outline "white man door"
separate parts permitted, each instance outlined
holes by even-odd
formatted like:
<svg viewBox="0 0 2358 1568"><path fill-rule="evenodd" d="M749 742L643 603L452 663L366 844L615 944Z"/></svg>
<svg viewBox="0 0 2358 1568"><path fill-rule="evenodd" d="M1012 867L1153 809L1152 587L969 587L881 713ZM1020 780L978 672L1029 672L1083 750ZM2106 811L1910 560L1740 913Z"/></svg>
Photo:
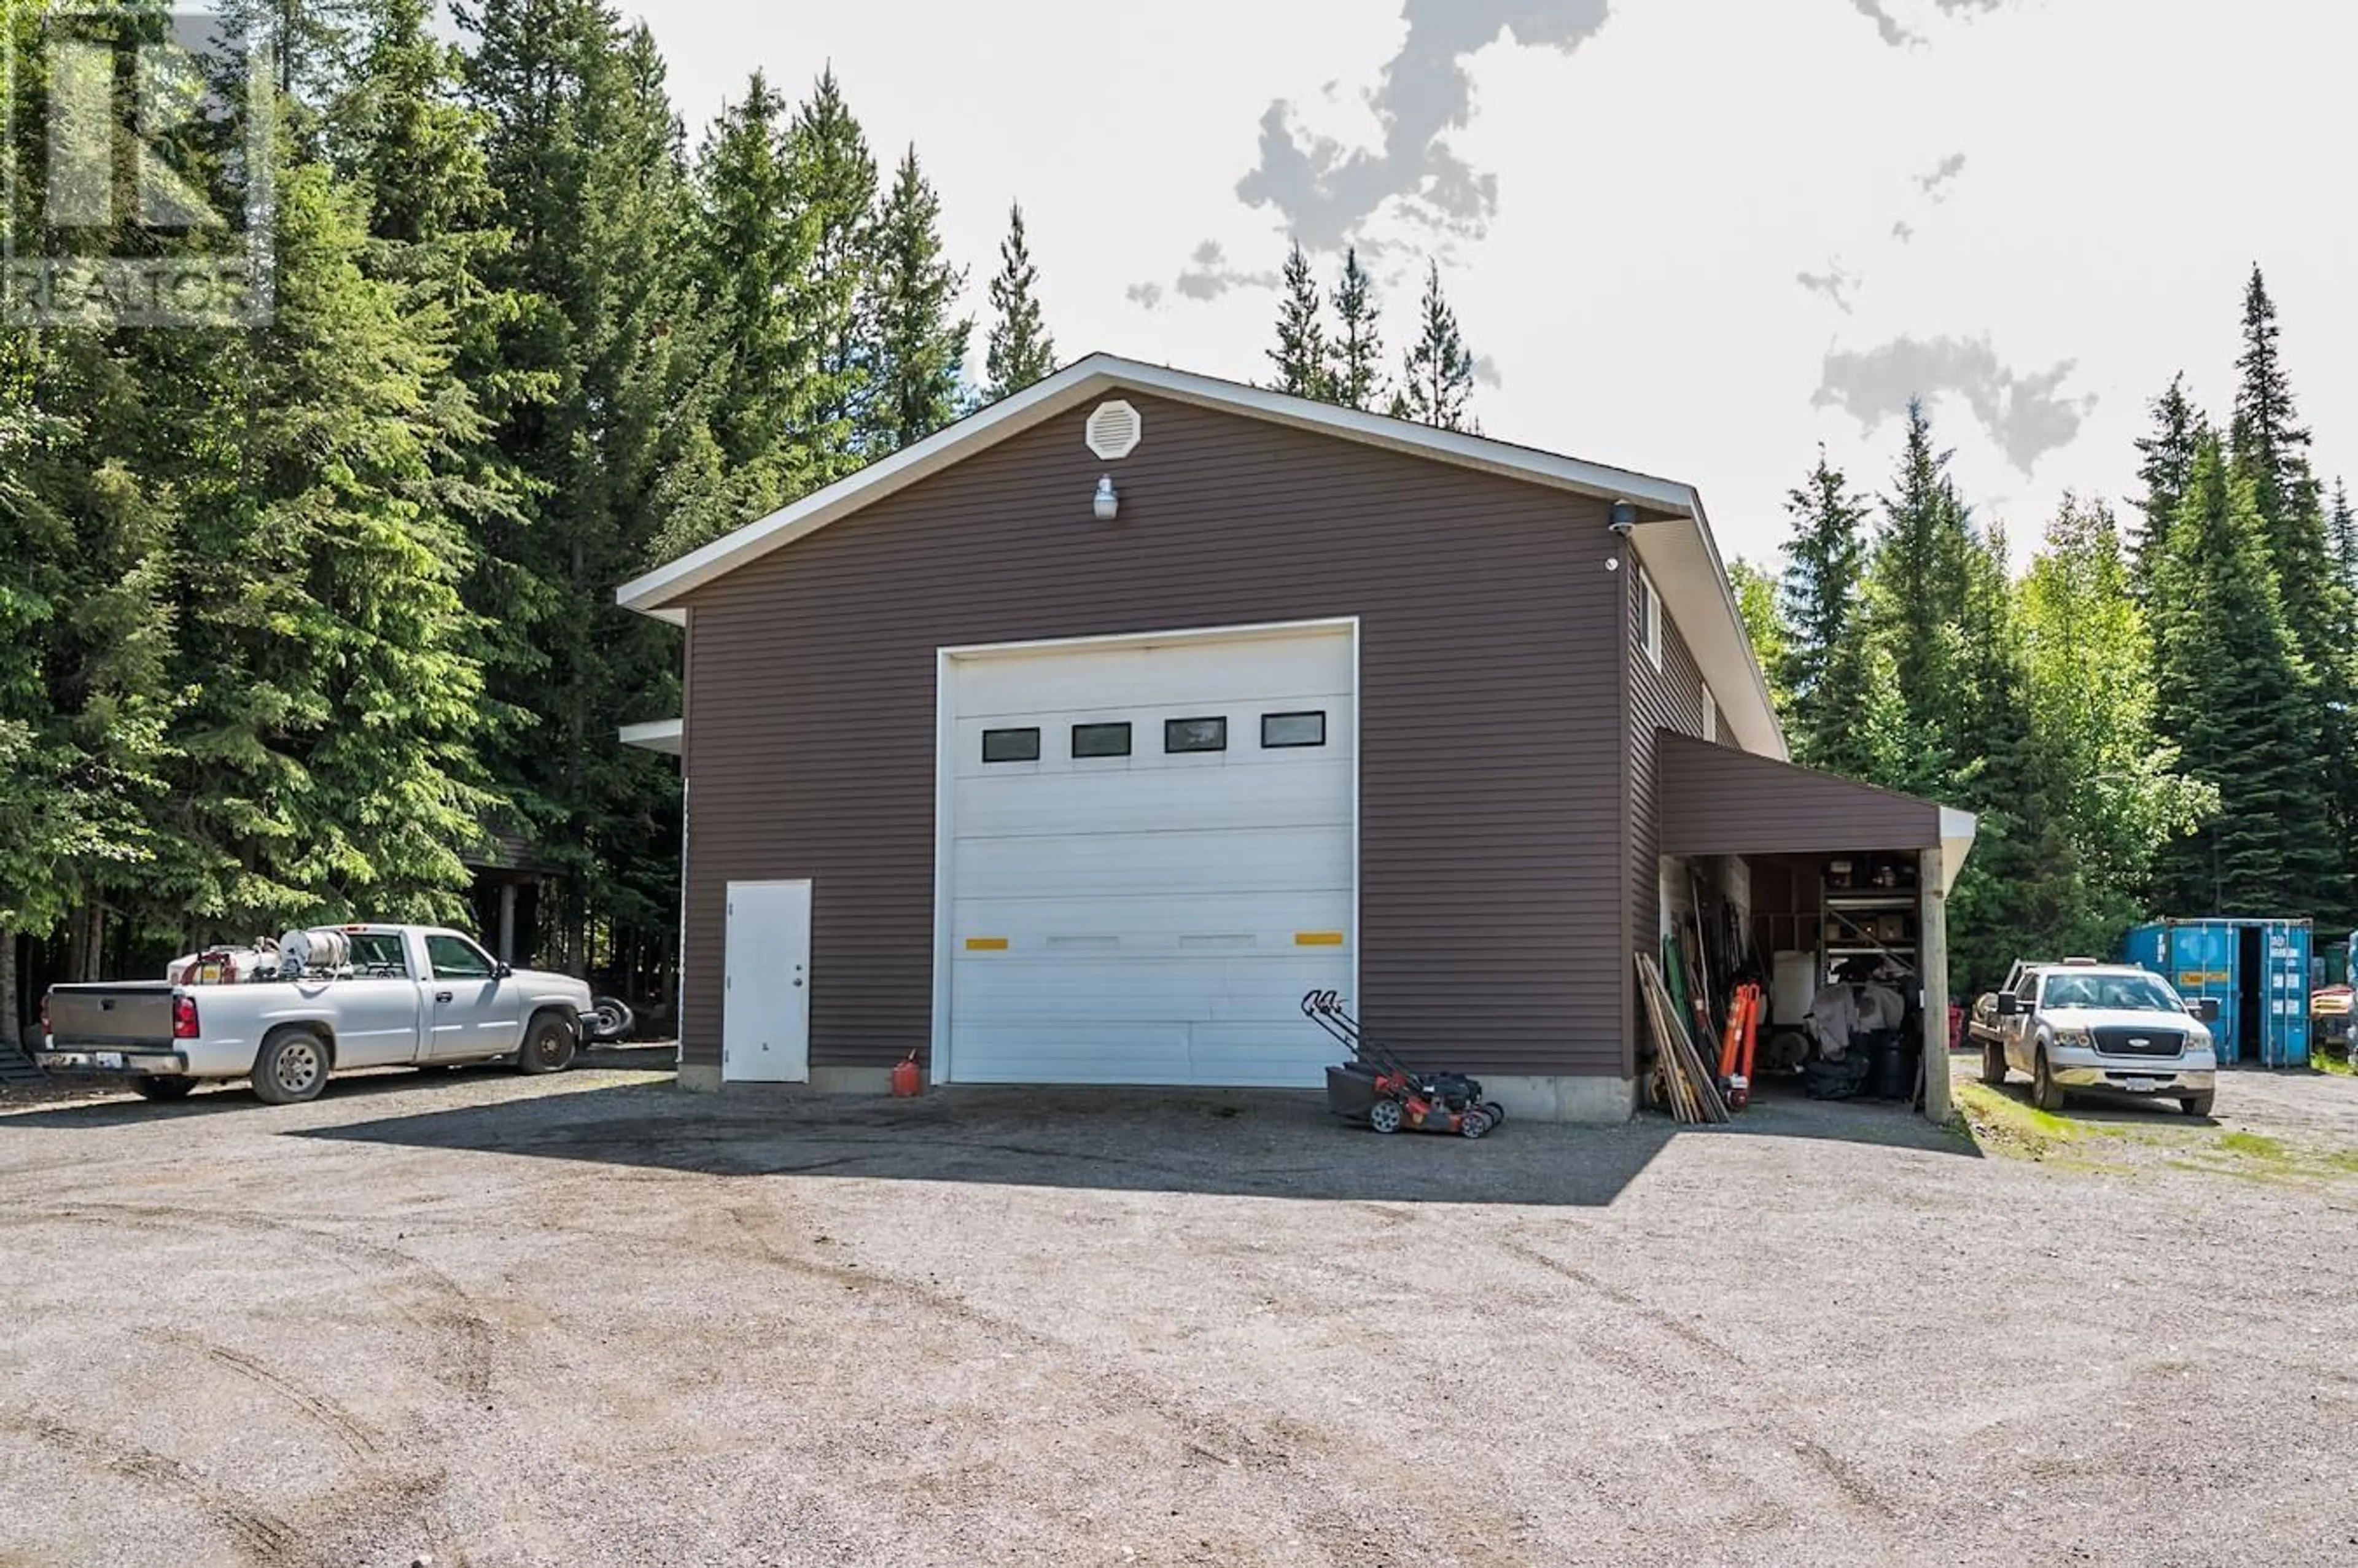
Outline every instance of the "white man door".
<svg viewBox="0 0 2358 1568"><path fill-rule="evenodd" d="M734 1082L806 1082L809 1075L809 958L812 883L805 880L728 883L723 1012L723 1078Z"/></svg>

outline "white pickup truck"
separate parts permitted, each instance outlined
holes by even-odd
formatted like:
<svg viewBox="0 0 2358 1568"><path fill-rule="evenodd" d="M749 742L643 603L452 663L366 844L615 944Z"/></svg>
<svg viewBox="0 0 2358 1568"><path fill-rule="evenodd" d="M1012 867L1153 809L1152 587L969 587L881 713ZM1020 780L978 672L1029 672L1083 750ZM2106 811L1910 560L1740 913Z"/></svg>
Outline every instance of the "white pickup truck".
<svg viewBox="0 0 2358 1568"><path fill-rule="evenodd" d="M593 999L586 983L562 974L513 968L455 929L393 925L352 925L287 935L284 950L212 954L175 966L176 977L163 981L57 985L43 1002L44 1044L35 1059L45 1069L124 1077L150 1100L178 1100L203 1081L250 1078L257 1097L274 1105L315 1098L334 1071L397 1065L442 1066L508 1058L527 1073L555 1072L570 1065L582 1044L616 1038L629 1025L626 1009Z"/></svg>
<svg viewBox="0 0 2358 1568"><path fill-rule="evenodd" d="M2061 1110L2070 1094L2085 1092L2176 1100L2189 1116L2208 1117L2215 1101L2216 1057L2208 1024L2218 1018L2217 1001L2201 998L2190 1008L2165 980L2136 966L2099 964L2079 957L2054 964L2017 963L2003 989L1976 1001L1972 1032L1983 1049L1982 1082L2002 1087L2012 1069L2032 1077L2032 1102L2041 1111Z"/></svg>

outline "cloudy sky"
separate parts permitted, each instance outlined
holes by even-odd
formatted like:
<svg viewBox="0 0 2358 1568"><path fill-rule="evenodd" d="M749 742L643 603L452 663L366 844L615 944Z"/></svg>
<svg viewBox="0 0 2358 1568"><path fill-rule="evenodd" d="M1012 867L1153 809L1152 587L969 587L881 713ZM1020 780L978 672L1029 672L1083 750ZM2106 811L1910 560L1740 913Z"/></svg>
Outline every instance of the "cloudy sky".
<svg viewBox="0 0 2358 1568"><path fill-rule="evenodd" d="M1023 202L1061 358L1099 349L1240 379L1267 375L1274 270L1296 235L1328 276L1354 243L1384 285L1389 345L1401 344L1427 258L1436 259L1486 375L1476 410L1488 434L1697 483L1728 552L1761 557L1783 536L1783 499L1823 444L1857 481L1882 485L1909 392L1924 393L1972 498L2027 548L2064 488L2127 496L2147 401L2183 367L2199 401L2223 413L2230 396L2242 283L2258 260L2283 314L2286 361L2326 473L2358 471L2358 115L2347 91L2358 7L2289 0L1194 0L1181 7L1055 0L909 5L665 0L646 5L692 135L758 64L792 96L831 59L882 159L913 140L944 197L948 243L968 265L976 310L1011 199Z"/></svg>

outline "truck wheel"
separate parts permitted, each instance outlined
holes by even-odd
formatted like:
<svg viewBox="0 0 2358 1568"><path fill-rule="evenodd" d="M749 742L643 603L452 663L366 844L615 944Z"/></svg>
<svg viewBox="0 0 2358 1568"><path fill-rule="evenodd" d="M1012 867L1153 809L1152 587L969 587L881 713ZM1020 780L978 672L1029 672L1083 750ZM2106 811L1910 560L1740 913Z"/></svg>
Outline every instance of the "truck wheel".
<svg viewBox="0 0 2358 1568"><path fill-rule="evenodd" d="M2215 1091L2186 1096L2180 1100L2183 1114L2196 1118L2207 1118L2212 1115L2215 1098Z"/></svg>
<svg viewBox="0 0 2358 1568"><path fill-rule="evenodd" d="M572 1064L579 1045L572 1023L557 1013L544 1013L535 1016L528 1027L525 1044L518 1054L518 1066L522 1072L535 1075L562 1071Z"/></svg>
<svg viewBox="0 0 2358 1568"><path fill-rule="evenodd" d="M1985 1086L1996 1087L2002 1086L2006 1082L2007 1069L2003 1044L1997 1043L1984 1042L1981 1081Z"/></svg>
<svg viewBox="0 0 2358 1568"><path fill-rule="evenodd" d="M175 1076L143 1076L135 1080L133 1087L137 1094L149 1101L168 1102L185 1099L196 1088L197 1081L189 1077Z"/></svg>
<svg viewBox="0 0 2358 1568"><path fill-rule="evenodd" d="M2045 1052L2041 1049L2035 1060L2032 1098L2035 1108L2046 1112L2059 1112L2064 1108L2066 1097L2063 1088L2053 1078Z"/></svg>
<svg viewBox="0 0 2358 1568"><path fill-rule="evenodd" d="M251 1077L256 1097L272 1105L305 1103L318 1097L329 1076L329 1052L322 1039L308 1030L289 1030L268 1038L259 1053Z"/></svg>

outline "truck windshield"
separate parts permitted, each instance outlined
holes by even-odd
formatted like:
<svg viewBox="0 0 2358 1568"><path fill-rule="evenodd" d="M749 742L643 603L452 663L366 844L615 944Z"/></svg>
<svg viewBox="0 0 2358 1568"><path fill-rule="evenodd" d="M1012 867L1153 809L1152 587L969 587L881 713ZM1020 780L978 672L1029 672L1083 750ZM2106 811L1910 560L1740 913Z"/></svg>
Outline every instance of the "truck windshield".
<svg viewBox="0 0 2358 1568"><path fill-rule="evenodd" d="M2044 1006L2050 1009L2081 1008L2180 1013L2185 1011L2178 998L2158 981L2146 975L2061 975L2050 977L2044 997Z"/></svg>

